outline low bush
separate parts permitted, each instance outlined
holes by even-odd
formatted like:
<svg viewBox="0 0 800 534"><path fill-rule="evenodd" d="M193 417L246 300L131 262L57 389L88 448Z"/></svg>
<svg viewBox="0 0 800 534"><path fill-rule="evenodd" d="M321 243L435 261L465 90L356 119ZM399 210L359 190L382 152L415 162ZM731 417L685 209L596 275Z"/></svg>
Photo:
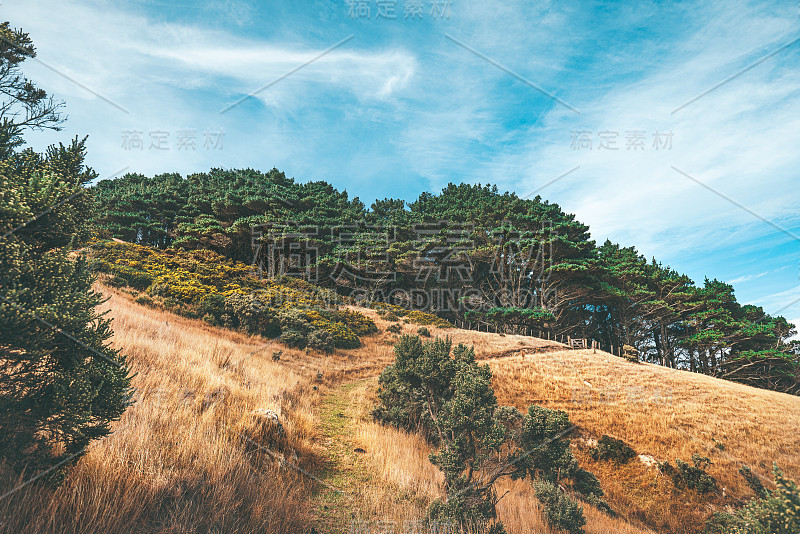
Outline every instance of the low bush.
<svg viewBox="0 0 800 534"><path fill-rule="evenodd" d="M307 342L308 346L316 350L326 352L332 352L334 348L334 343L333 336L325 330L314 330L307 335Z"/></svg>
<svg viewBox="0 0 800 534"><path fill-rule="evenodd" d="M386 331L391 333L400 334L402 331L402 327L398 324L393 324L389 326L388 326L386 330Z"/></svg>
<svg viewBox="0 0 800 534"><path fill-rule="evenodd" d="M758 478L747 465L743 465L739 468L739 472L745 480L750 488L753 490L757 497L765 498L769 496L769 493Z"/></svg>
<svg viewBox="0 0 800 534"><path fill-rule="evenodd" d="M417 329L417 335L421 336L422 337L431 337L430 331L425 327L421 327Z"/></svg>
<svg viewBox="0 0 800 534"><path fill-rule="evenodd" d="M675 467L671 466L668 462L659 463L660 470L671 479L675 487L693 489L704 494L716 489L717 485L716 480L704 470L711 464L710 459L701 456L697 454L693 454L692 459L693 466L677 458Z"/></svg>
<svg viewBox="0 0 800 534"><path fill-rule="evenodd" d="M271 338L281 337L289 346L327 351L334 348L353 349L362 346L359 337L377 332L378 328L370 318L356 311L337 307L342 300L332 291L317 287L305 281L285 276L265 280L254 277L248 265L231 261L213 252L205 250L158 250L138 245L110 242L99 242L93 248L95 270L110 274L109 283L122 287L132 287L147 291L138 302L149 305L156 304L150 296L158 296L166 310L186 317L199 318L211 325L220 325Z"/></svg>
<svg viewBox="0 0 800 534"><path fill-rule="evenodd" d="M378 327L369 317L359 312L344 308L336 311L333 315L337 322L343 323L356 335L360 337L378 332Z"/></svg>
<svg viewBox="0 0 800 534"><path fill-rule="evenodd" d="M152 306L155 304L152 298L148 295L143 293L143 294L138 295L134 300L137 304L148 306Z"/></svg>
<svg viewBox="0 0 800 534"><path fill-rule="evenodd" d="M636 456L636 452L628 445L621 440L611 437L607 435L603 435L596 446L592 449L590 454L595 461L607 460L616 462L621 464L626 463Z"/></svg>
<svg viewBox="0 0 800 534"><path fill-rule="evenodd" d="M307 344L307 338L305 334L301 332L294 330L287 330L282 332L279 338L280 342L290 347L303 349Z"/></svg>

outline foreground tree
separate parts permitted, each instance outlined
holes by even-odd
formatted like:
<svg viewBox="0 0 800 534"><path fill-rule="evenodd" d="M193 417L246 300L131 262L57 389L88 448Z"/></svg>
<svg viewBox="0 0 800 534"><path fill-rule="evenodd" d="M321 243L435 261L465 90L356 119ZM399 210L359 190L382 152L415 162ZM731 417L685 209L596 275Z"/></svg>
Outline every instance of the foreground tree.
<svg viewBox="0 0 800 534"><path fill-rule="evenodd" d="M545 517L556 527L580 533L585 522L580 505L559 486L566 481L582 498L607 511L611 511L602 499L603 492L595 476L579 467L569 448L568 434L572 428L566 413L533 406L524 414L512 407L498 405L491 383L492 375L487 365L480 365L476 362L473 349L460 344L451 352L451 342L440 339L424 343L418 336L403 336L395 347L396 362L385 369L380 378L379 405L372 414L379 420L402 428L420 430L437 448L429 460L443 472L445 479L445 497L432 502L429 511L431 521L448 522L460 532L505 532L497 518L495 482L504 477L538 479L537 494L545 507Z"/></svg>
<svg viewBox="0 0 800 534"><path fill-rule="evenodd" d="M87 222L93 217L94 203L85 185L97 175L84 165L85 140L49 148L45 154L13 150L21 144L20 133L26 127L57 127L58 119L50 99L18 73L18 64L35 53L26 34L10 29L6 22L0 26L0 78L4 95L10 99L1 105L3 137L0 143L0 241L0 456L14 472L30 474L44 470L53 481L82 455L91 441L110 433L110 423L120 417L130 401L130 377L124 358L106 343L112 334L110 320L102 318L95 309L102 297L92 290L93 277L84 258L71 258L72 251L86 244L92 234Z"/></svg>

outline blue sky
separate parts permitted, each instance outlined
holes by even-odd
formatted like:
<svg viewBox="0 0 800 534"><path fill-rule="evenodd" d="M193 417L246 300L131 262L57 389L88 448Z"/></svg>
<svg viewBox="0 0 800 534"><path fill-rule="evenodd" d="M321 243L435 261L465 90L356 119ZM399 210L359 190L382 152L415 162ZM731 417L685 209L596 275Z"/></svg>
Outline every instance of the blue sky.
<svg viewBox="0 0 800 534"><path fill-rule="evenodd" d="M493 2L450 0L241 2L237 0L185 2L139 1L4 0L2 18L32 34L40 60L26 65L26 74L68 104L65 131L29 135L35 148L76 135L89 135L89 162L104 178L123 172L198 172L214 167L278 168L301 181L325 179L366 202L385 197L413 199L423 190L437 191L448 182L493 183L524 196L536 191L591 226L593 238L631 245L701 282L705 275L733 283L739 298L800 323L800 193L797 186L800 173L800 40L800 8L795 0L778 2Z"/></svg>

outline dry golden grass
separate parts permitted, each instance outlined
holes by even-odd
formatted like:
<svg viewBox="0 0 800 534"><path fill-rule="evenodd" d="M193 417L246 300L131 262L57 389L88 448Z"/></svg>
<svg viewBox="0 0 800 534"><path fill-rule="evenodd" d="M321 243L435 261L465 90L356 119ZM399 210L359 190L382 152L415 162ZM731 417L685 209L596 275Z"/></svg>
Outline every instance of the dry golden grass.
<svg viewBox="0 0 800 534"><path fill-rule="evenodd" d="M792 479L800 479L800 398L720 380L703 375L668 369L656 365L630 363L606 353L580 350L538 354L533 356L496 359L489 362L495 377L494 386L500 402L523 408L535 404L567 411L572 421L587 440L607 434L627 442L639 453L660 461L689 460L694 452L709 457L714 463L707 471L719 481L720 494L702 498L691 491L676 492L671 482L659 474L657 468L635 460L619 469L606 462L595 462L588 456L588 443L576 443L575 453L582 465L597 474L612 506L626 517L645 522L659 530L686 532L696 530L711 512L753 496L738 472L740 464L746 464L763 477L765 484L770 487L772 462L776 461Z"/></svg>
<svg viewBox="0 0 800 534"><path fill-rule="evenodd" d="M101 308L111 310L115 332L113 346L124 349L133 370L137 401L114 426L114 433L94 445L55 493L31 484L0 502L1 529L6 532L302 532L311 520L303 505L310 490L308 483L293 472L278 470L266 456L232 430L257 431L252 412L258 408L271 408L283 415L290 446L303 459L312 459L314 427L311 396L304 393L302 376L270 360L270 345L260 350L264 341L206 327L202 324L133 304L128 297L105 289L112 299Z"/></svg>
<svg viewBox="0 0 800 534"><path fill-rule="evenodd" d="M138 401L114 427L115 433L95 443L61 487L52 492L32 484L0 502L0 532L308 532L313 524L319 533L345 531L341 522L327 522L325 489L311 479L278 465L241 435L260 443L265 439L252 412L266 407L279 413L289 436L281 451L328 482L347 485L348 497L335 502L342 517L401 521L421 517L428 503L441 494L441 473L428 462L429 447L419 436L373 423L368 413L376 403L377 376L393 360L394 335L384 331L389 324L371 310L358 309L375 320L382 332L365 338L362 349L325 354L297 350L134 304L130 295L102 287L111 300L102 306L114 319L114 346L123 350L134 370ZM475 346L477 357L491 364L499 402L525 409L530 403L566 410L584 440L609 434L629 442L638 452L660 460L689 459L694 452L708 456L715 462L710 471L725 492L709 499L675 491L657 470L636 460L621 468L590 460L588 441L575 440L574 451L582 466L598 474L610 503L627 521L611 518L585 504L588 534L657 532L692 532L711 511L746 498L750 493L736 471L743 462L768 479L772 460L777 461L791 478L800 479L799 398L645 364L637 365L598 351L565 351L559 343L527 337L428 327L432 335ZM509 533L549 532L529 483L505 481L500 484L498 513ZM342 413L342 423L324 419L332 401ZM400 323L404 333L415 334L419 325ZM279 362L270 358L277 349L283 351ZM342 465L328 465L332 457ZM365 453L351 454L356 446Z"/></svg>

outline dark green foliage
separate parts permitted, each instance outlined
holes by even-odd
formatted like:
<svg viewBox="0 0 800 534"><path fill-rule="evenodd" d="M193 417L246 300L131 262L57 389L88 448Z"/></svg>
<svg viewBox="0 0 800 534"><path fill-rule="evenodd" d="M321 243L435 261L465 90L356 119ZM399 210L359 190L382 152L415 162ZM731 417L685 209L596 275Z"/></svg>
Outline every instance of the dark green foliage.
<svg viewBox="0 0 800 534"><path fill-rule="evenodd" d="M280 334L279 341L282 343L290 347L303 349L306 346L308 342L306 334L296 330L285 330Z"/></svg>
<svg viewBox="0 0 800 534"><path fill-rule="evenodd" d="M573 488L607 512L611 509L600 499L603 493L596 476L579 467L569 448L568 434L572 429L566 413L531 405L525 415L512 407L499 407L491 385L492 375L488 366L476 363L473 349L460 345L451 351L450 342L440 339L424 343L418 336L403 336L395 346L395 363L386 368L379 379L379 404L372 413L379 421L409 430L418 430L438 448L429 458L445 475L446 498L432 502L429 512L432 519L451 521L483 531L495 532L502 528L496 520L495 506L497 501L493 483L502 476L513 478L537 477L556 483L561 480L571 480ZM554 521L573 521L571 509L559 498L554 509Z"/></svg>
<svg viewBox="0 0 800 534"><path fill-rule="evenodd" d="M567 531L571 534L583 534L583 527L586 523L582 509L579 504L558 486L546 480L538 480L533 483L537 499L543 504L545 517L548 523L553 527Z"/></svg>
<svg viewBox="0 0 800 534"><path fill-rule="evenodd" d="M233 324L241 328L247 332L262 335L266 337L275 337L280 335L282 328L287 328L282 323L275 310L266 306L253 294L246 295L235 293L223 299L223 309L232 319ZM216 309L219 299L211 298L203 303L211 309Z"/></svg>
<svg viewBox="0 0 800 534"><path fill-rule="evenodd" d="M431 335L429 329L426 327L421 327L417 329L417 335L418 335L422 337L430 337Z"/></svg>
<svg viewBox="0 0 800 534"><path fill-rule="evenodd" d="M628 445L621 440L613 438L604 434L592 450L591 453L592 458L596 461L606 460L610 461L614 461L618 463L626 463L636 456L636 452Z"/></svg>
<svg viewBox="0 0 800 534"><path fill-rule="evenodd" d="M308 334L307 341L308 346L316 350L327 352L332 352L334 349L334 343L333 336L325 330L317 329L312 331Z"/></svg>
<svg viewBox="0 0 800 534"><path fill-rule="evenodd" d="M756 497L734 513L717 512L707 521L705 529L706 534L797 534L800 530L800 493L795 482L785 478L778 466L773 465L773 474L775 479L776 489L771 495L766 491L762 497Z"/></svg>
<svg viewBox="0 0 800 534"><path fill-rule="evenodd" d="M594 474L582 468L578 468L571 476L573 480L573 488L580 494L588 497L593 495L597 498L601 497L604 493L602 489L599 481Z"/></svg>
<svg viewBox="0 0 800 534"><path fill-rule="evenodd" d="M716 480L708 474L705 470L711 463L710 459L693 453L691 465L679 459L675 460L676 466L672 467L668 462L659 463L659 467L664 474L670 477L676 487L693 489L701 493L707 493L716 489L717 485Z"/></svg>
<svg viewBox="0 0 800 534"><path fill-rule="evenodd" d="M94 208L92 196L83 186L97 175L84 166L84 142L75 140L68 146L51 147L44 156L28 150L0 161L0 285L0 452L9 466L30 476L44 469L54 468L48 475L49 480L56 480L79 459L92 441L106 436L129 404L131 396L129 371L123 355L110 347L111 321L97 313L96 308L102 301L101 295L92 290L93 276L84 258L71 259L68 253L85 245L91 233L87 223L92 217Z"/></svg>
<svg viewBox="0 0 800 534"><path fill-rule="evenodd" d="M402 333L402 327L398 324L391 324L393 325L389 325L386 329L387 332L398 334Z"/></svg>
<svg viewBox="0 0 800 534"><path fill-rule="evenodd" d="M743 465L739 468L739 472L753 491L757 497L765 498L770 494L758 478L747 465Z"/></svg>

